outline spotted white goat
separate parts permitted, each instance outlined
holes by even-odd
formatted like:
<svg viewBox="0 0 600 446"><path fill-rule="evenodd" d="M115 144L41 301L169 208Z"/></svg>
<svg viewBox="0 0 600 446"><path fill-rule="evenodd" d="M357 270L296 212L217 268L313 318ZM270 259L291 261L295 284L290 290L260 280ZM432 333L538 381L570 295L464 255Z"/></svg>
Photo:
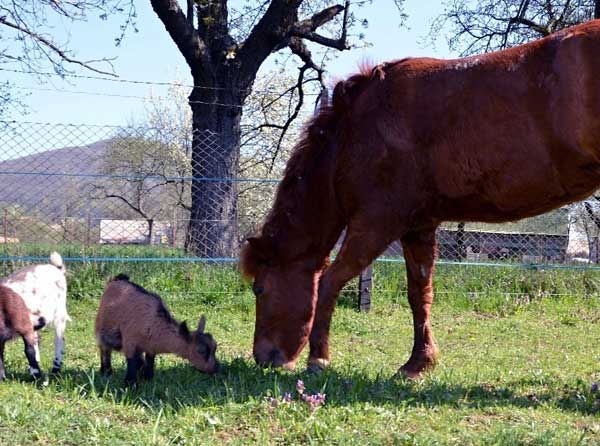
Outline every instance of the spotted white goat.
<svg viewBox="0 0 600 446"><path fill-rule="evenodd" d="M55 332L55 355L52 369L52 373L58 373L62 367L64 351L64 333L66 324L70 319L66 307L67 284L65 275L66 271L62 257L56 251L50 254L50 264L35 265L25 268L16 272L4 279L0 280L0 284L11 289L23 299L28 310L32 325L37 328L41 328L47 325L53 325ZM35 350L35 358L39 364L40 359L39 348L39 335L36 331Z"/></svg>

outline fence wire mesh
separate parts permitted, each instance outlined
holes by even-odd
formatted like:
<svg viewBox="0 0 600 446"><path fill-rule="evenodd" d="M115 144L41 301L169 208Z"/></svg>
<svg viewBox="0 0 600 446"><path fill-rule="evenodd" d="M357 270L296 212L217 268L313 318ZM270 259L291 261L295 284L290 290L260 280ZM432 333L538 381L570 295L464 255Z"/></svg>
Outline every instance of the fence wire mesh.
<svg viewBox="0 0 600 446"><path fill-rule="evenodd" d="M4 259L39 255L45 257L50 249L60 250L67 258L131 259L174 259L233 261L243 240L258 229L272 202L277 186L277 168L268 178L263 175L266 170L247 168L266 162L259 152L246 149L227 151L228 142L222 135L207 131L196 134L163 128L49 124L0 121L0 250ZM572 265L576 264L599 264L600 200L592 199L535 218L504 225L450 224L438 229L439 261L522 264ZM383 260L402 260L402 250L399 242L394 242L382 256ZM229 166L247 166L242 171ZM252 176L258 171L260 178Z"/></svg>

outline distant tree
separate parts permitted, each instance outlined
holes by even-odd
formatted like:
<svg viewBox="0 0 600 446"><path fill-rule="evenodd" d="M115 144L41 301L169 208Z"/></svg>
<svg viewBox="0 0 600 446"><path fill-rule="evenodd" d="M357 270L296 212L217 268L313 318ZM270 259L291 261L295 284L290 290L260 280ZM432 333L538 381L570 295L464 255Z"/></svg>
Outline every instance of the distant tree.
<svg viewBox="0 0 600 446"><path fill-rule="evenodd" d="M577 240L575 248L580 250L573 253L579 257L587 257L591 260L600 261L598 250L600 247L600 196L593 196L589 199L579 203L572 204L569 208L569 216L570 234L572 234L574 240ZM588 244L585 249L581 244L582 239ZM591 257L594 252L596 257Z"/></svg>
<svg viewBox="0 0 600 446"><path fill-rule="evenodd" d="M297 79L291 87L300 93L309 78L320 81L324 70L323 61L316 60L312 52L320 49L338 51L349 49L348 37L353 25L361 23L350 10L350 0L341 5L328 0L249 0L242 2L223 0L186 0L183 12L179 0L149 0L154 10L189 66L194 84L189 100L192 112L193 141L192 148L192 175L197 178L233 178L238 170L242 132L242 110L253 88L259 69L271 54L289 50L300 62ZM193 181L191 194L190 251L205 257L218 257L235 255L238 247L237 220L238 215L237 184L233 181ZM374 2L357 0L352 4L358 8ZM394 0L388 7L401 6L402 0Z"/></svg>
<svg viewBox="0 0 600 446"><path fill-rule="evenodd" d="M147 111L137 124L133 124L111 143L104 160L104 173L118 177L96 184L94 197L123 205L126 212L122 214L123 218L141 217L150 221L155 219L157 211L164 219L171 215L174 220L188 220L191 208L191 180L192 115L190 107L180 107L189 89L180 82L175 82L164 96L150 95L145 102ZM241 124L240 161L236 176L251 179L259 178L275 180L280 177L291 146L290 142L298 131L298 125L290 118L302 112L296 109L300 100L293 89L284 90L294 80L277 70L258 79L253 92L247 99ZM261 221L270 203L276 184L272 182L256 182L252 180L239 183L238 192L240 233L248 233ZM286 133L281 131L287 125Z"/></svg>
<svg viewBox="0 0 600 446"><path fill-rule="evenodd" d="M502 49L543 37L561 29L596 18L600 18L600 0L449 0L444 3L445 10L434 22L431 33L433 38L443 34L447 36L449 47L463 55L469 55Z"/></svg>
<svg viewBox="0 0 600 446"><path fill-rule="evenodd" d="M171 218L177 206L185 208L185 170L188 165L187 160L176 143L163 141L155 134L150 135L132 136L128 135L115 138L110 145L105 157L104 167L102 173L110 176L94 186L93 198L116 201L127 211L124 215L141 218L147 221L147 237L149 244L153 238L154 223L159 218Z"/></svg>

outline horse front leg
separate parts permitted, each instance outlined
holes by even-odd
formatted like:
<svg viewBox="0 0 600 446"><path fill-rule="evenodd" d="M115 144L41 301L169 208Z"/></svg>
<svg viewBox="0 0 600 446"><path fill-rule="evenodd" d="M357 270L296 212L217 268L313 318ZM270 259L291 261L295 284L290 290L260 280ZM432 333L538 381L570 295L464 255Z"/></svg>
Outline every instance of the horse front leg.
<svg viewBox="0 0 600 446"><path fill-rule="evenodd" d="M408 284L408 299L413 314L414 336L414 343L411 355L408 361L400 368L400 372L407 377L414 378L418 377L425 371L435 367L438 350L432 332L430 320L430 313L433 300L433 288L432 281L434 269L436 246L435 230L407 234L401 239L406 263Z"/></svg>
<svg viewBox="0 0 600 446"><path fill-rule="evenodd" d="M310 350L308 361L308 367L312 370L320 370L325 368L330 364L329 335L331 320L338 295L344 285L372 263L374 259L384 251L389 244L389 240L381 235L383 231L377 232L372 229L372 222L365 225L349 225L341 250L333 262L324 272L319 282L318 297L314 319L309 340Z"/></svg>

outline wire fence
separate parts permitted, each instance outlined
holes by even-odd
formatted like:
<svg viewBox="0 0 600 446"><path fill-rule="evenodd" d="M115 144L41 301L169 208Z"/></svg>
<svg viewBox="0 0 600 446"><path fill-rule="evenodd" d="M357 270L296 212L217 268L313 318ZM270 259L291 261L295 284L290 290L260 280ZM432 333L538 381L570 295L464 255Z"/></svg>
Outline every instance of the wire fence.
<svg viewBox="0 0 600 446"><path fill-rule="evenodd" d="M206 131L195 135L190 132L164 128L99 126L0 121L0 258L6 260L46 258L49 249L59 250L67 259L97 261L208 261L233 262L243 240L258 229L273 200L280 172L276 168L268 177L264 168L266 158L260 148L247 146L229 153L223 135ZM440 262L508 265L536 265L597 268L600 261L600 201L592 199L534 218L504 225L466 224L448 224L438 230ZM397 241L391 245L380 260L402 261L402 250Z"/></svg>

